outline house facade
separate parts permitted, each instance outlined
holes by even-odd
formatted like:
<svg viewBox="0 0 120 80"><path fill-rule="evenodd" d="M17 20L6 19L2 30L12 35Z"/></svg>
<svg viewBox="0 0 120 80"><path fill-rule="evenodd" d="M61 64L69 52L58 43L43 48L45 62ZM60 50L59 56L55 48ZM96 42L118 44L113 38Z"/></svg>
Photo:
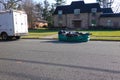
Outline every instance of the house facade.
<svg viewBox="0 0 120 80"><path fill-rule="evenodd" d="M112 22L113 20L116 24L118 28L120 26L119 19L120 21L120 16L117 14L117 17L113 16L110 15L114 15L112 14L116 15L116 14L113 13L111 8L106 8L102 9L99 4L100 3L95 3L85 4L84 1L75 1L70 4L71 5L58 6L55 11L53 15L54 17L54 26L57 27L63 27L72 28L85 29L89 29L91 25L92 26L107 26L105 25L109 26L105 23L108 22L108 24L111 24L110 26L113 27L115 26L113 24L112 26ZM107 17L109 13L110 16L108 17Z"/></svg>
<svg viewBox="0 0 120 80"><path fill-rule="evenodd" d="M107 27L105 28L109 28L120 29L120 14L119 13L115 13L113 14L102 14L100 17L99 25L102 26Z"/></svg>

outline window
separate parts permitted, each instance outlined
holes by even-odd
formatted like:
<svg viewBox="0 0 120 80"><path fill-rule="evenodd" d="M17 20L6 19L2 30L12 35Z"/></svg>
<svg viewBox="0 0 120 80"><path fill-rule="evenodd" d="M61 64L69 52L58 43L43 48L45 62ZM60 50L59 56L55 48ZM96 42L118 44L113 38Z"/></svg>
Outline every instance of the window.
<svg viewBox="0 0 120 80"><path fill-rule="evenodd" d="M58 12L58 18L61 19L62 19L62 16L63 12L64 11L60 10Z"/></svg>
<svg viewBox="0 0 120 80"><path fill-rule="evenodd" d="M91 21L91 26L96 26L96 21L97 20L93 19Z"/></svg>
<svg viewBox="0 0 120 80"><path fill-rule="evenodd" d="M74 9L74 13L75 15L79 15L80 13L80 9Z"/></svg>
<svg viewBox="0 0 120 80"><path fill-rule="evenodd" d="M63 14L62 10L59 10L58 13L58 15L62 15Z"/></svg>
<svg viewBox="0 0 120 80"><path fill-rule="evenodd" d="M60 27L64 26L61 24L63 23L62 20L59 20L58 22L58 26Z"/></svg>
<svg viewBox="0 0 120 80"><path fill-rule="evenodd" d="M93 17L95 17L96 16L97 8L92 8L91 11Z"/></svg>
<svg viewBox="0 0 120 80"><path fill-rule="evenodd" d="M107 26L112 26L112 20L107 20Z"/></svg>
<svg viewBox="0 0 120 80"><path fill-rule="evenodd" d="M91 11L92 13L96 13L97 12L97 8L92 8Z"/></svg>

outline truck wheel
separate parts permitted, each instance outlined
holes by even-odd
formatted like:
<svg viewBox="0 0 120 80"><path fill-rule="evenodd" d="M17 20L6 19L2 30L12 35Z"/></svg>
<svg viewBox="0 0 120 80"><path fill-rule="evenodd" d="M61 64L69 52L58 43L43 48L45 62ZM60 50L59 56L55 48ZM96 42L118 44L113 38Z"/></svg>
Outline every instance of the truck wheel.
<svg viewBox="0 0 120 80"><path fill-rule="evenodd" d="M13 38L13 36L9 36L8 39L8 40L12 40Z"/></svg>
<svg viewBox="0 0 120 80"><path fill-rule="evenodd" d="M2 40L6 40L5 41L9 38L8 37L7 33L2 33L1 36Z"/></svg>
<svg viewBox="0 0 120 80"><path fill-rule="evenodd" d="M20 40L20 36L19 36L14 37L18 40L19 38Z"/></svg>

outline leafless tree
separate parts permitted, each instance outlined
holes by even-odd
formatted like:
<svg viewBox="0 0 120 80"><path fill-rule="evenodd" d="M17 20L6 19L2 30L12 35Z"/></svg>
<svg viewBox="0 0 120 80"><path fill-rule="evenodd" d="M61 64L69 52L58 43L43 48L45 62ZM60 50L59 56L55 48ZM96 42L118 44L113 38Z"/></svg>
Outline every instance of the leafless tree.
<svg viewBox="0 0 120 80"><path fill-rule="evenodd" d="M18 1L19 2L23 0L9 0L3 1L5 0L0 0L0 2L4 7L5 10L12 9L17 9L18 5Z"/></svg>
<svg viewBox="0 0 120 80"><path fill-rule="evenodd" d="M35 2L34 4L33 0L25 0L23 1L22 2L22 6L23 8L26 12L28 16L28 20L29 28L33 28L33 26L34 28L33 23L35 19L34 8Z"/></svg>

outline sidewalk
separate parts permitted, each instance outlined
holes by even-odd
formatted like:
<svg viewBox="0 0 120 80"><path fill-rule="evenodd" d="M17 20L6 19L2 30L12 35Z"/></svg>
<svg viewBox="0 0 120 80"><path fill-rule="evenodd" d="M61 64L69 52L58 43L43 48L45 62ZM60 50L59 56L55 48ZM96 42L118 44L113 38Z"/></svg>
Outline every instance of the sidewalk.
<svg viewBox="0 0 120 80"><path fill-rule="evenodd" d="M120 40L116 39L119 38L120 38L120 37L99 37L93 36L95 37L91 37L90 40L91 41L120 41ZM42 39L50 39L48 40L53 39L57 39L58 38L58 34L54 34L56 35L52 35L41 38ZM109 39L112 38L111 40Z"/></svg>

